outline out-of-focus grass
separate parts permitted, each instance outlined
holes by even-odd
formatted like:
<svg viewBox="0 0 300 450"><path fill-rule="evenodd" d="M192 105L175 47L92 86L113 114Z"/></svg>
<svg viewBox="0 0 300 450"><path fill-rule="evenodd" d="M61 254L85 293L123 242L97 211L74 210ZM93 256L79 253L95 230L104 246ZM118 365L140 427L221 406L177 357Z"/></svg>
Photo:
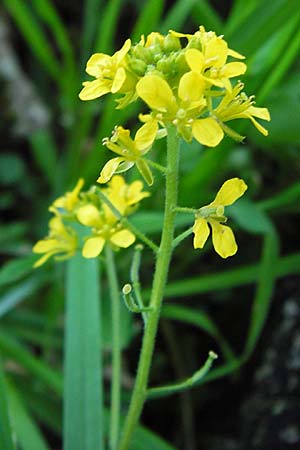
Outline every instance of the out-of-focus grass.
<svg viewBox="0 0 300 450"><path fill-rule="evenodd" d="M226 18L207 0L177 0L170 9L163 0L145 0L141 2L87 0L73 9L48 0L3 0L5 15L16 45L13 53L20 71L25 75L50 116L50 120L41 125L33 124L21 139L8 129L2 129L4 147L13 146L14 158L6 151L1 157L0 182L4 192L0 204L1 211L10 217L0 224L0 238L4 265L0 272L0 352L2 356L7 397L0 399L2 421L7 417L7 402L21 449L47 448L46 439L41 435L37 423L50 431L58 439L62 432L60 424L62 392L62 327L63 301L61 267L49 264L33 273L30 244L45 232L48 201L72 186L81 175L85 177L87 185L94 182L108 154L101 146L101 139L109 135L115 124L136 124L135 105L123 111L115 111L115 101L108 97L90 102L79 102L78 95L82 81L89 78L84 73L85 62L94 51L111 53L120 47L128 35L136 42L141 35L154 31L166 32L169 28L187 32L195 31L200 24L225 36L231 47L247 56L248 67L245 82L247 94L257 94L257 106L267 106L271 111L270 136L262 139L250 125L240 125L240 131L249 137L243 146L227 139L216 149L202 149L200 145L182 146L182 167L180 183L180 202L190 207L210 201L219 185L227 178L238 175L246 180L250 187L246 202L241 201L230 211L240 232L237 236L241 243L237 258L225 263L209 256L207 248L203 253L190 250L190 242L176 250L177 272L172 276L166 291L168 302L162 314L166 318L195 326L215 340L224 357L217 368L212 370L207 380L224 376L239 367L253 352L264 326L277 278L300 272L300 256L295 245L291 246L289 240L296 239L297 234L287 235L282 231L286 221L296 223L295 213L299 213L300 184L298 179L300 130L299 83L300 13L298 0L274 0L270 2L234 0ZM237 345L244 350L236 357L237 349L229 345L230 339L199 304L198 315L186 300L180 305L171 301L176 297L200 297L209 292L213 298L217 291L233 290L249 284L256 284L246 341ZM157 175L152 198L146 201L150 211L141 211L135 218L136 224L154 236L161 230L161 183ZM148 431L139 430L141 438L134 442L135 449L171 450L170 446ZM122 334L123 348L129 348L133 338L139 331L134 320L124 311L126 328ZM110 338L108 307L103 312L103 349L109 350ZM120 257L121 281L126 282L130 253ZM4 83L8 106L12 100L7 76ZM182 218L178 225L178 232L189 226L189 219ZM147 253L144 258L145 268L151 267ZM151 281L144 271L145 286ZM21 91L23 86L12 80ZM124 402L129 393L124 389ZM108 297L104 284L103 296ZM163 159L163 152L157 156Z"/></svg>

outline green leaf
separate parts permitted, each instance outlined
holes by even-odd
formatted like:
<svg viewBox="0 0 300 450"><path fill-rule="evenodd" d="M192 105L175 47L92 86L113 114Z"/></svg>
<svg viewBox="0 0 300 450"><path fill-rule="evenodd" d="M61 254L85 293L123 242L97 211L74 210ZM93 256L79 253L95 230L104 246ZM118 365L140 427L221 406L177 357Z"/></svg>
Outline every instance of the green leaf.
<svg viewBox="0 0 300 450"><path fill-rule="evenodd" d="M197 310L179 305L171 304L164 304L162 310L162 316L169 319L176 320L196 326L205 331L217 341L226 359L230 360L234 360L234 355L229 345L214 322L207 313L198 309Z"/></svg>
<svg viewBox="0 0 300 450"><path fill-rule="evenodd" d="M62 392L62 380L60 374L52 369L44 362L30 353L25 346L21 345L17 340L12 338L8 332L4 331L3 326L0 331L0 348L2 355L13 359L24 368L38 380L44 383L48 386L55 392L59 394Z"/></svg>
<svg viewBox="0 0 300 450"><path fill-rule="evenodd" d="M245 354L248 358L252 353L259 338L267 317L271 302L276 278L276 274L273 268L277 266L278 256L278 237L276 232L273 230L266 234L264 240L262 257L259 269L258 284L253 303L251 315L251 319L247 341L245 349Z"/></svg>
<svg viewBox="0 0 300 450"><path fill-rule="evenodd" d="M6 385L7 387L8 398L12 421L13 427L16 434L18 444L22 450L50 450L50 448L47 444L44 438L36 424L26 408L23 401L22 401L20 393L17 392L10 383Z"/></svg>
<svg viewBox="0 0 300 450"><path fill-rule="evenodd" d="M4 0L4 4L16 23L21 33L28 44L32 52L39 60L42 66L44 66L50 76L59 83L61 79L61 70L53 51L46 36L39 23L32 13L27 2L20 0Z"/></svg>
<svg viewBox="0 0 300 450"><path fill-rule="evenodd" d="M24 277L33 271L33 265L36 260L36 255L31 255L11 260L4 264L0 270L0 287L7 284L17 281Z"/></svg>
<svg viewBox="0 0 300 450"><path fill-rule="evenodd" d="M177 450L161 438L156 434L149 430L144 427L139 426L134 433L132 441L130 445L130 450Z"/></svg>
<svg viewBox="0 0 300 450"><path fill-rule="evenodd" d="M19 304L27 298L35 293L45 282L46 278L38 275L35 275L12 288L7 291L0 299L0 317L12 310L15 306Z"/></svg>
<svg viewBox="0 0 300 450"><path fill-rule="evenodd" d="M40 169L42 173L46 178L52 188L56 187L55 186L56 177L57 157L58 153L54 139L50 131L46 130L40 130L30 135L30 143L36 162Z"/></svg>
<svg viewBox="0 0 300 450"><path fill-rule="evenodd" d="M190 14L192 9L196 3L196 0L177 0L172 6L169 10L167 15L165 19L161 25L160 28L163 33L167 33L169 29L180 30L189 14Z"/></svg>
<svg viewBox="0 0 300 450"><path fill-rule="evenodd" d="M100 335L100 315L99 308L100 296L98 259L85 259L79 253L67 262L66 305L65 342L64 383L64 450L100 450L104 449L103 438L102 383L102 375Z"/></svg>
<svg viewBox="0 0 300 450"><path fill-rule="evenodd" d="M169 282L165 290L164 297L169 298L186 297L190 295L226 289L256 282L259 278L260 270L259 263L247 265L235 269L197 277L187 278L181 280ZM296 274L300 273L300 253L295 253L284 257L278 258L276 266L273 266L274 273L276 277L282 277L291 274ZM143 292L145 299L149 299L150 292L149 288Z"/></svg>
<svg viewBox="0 0 300 450"><path fill-rule="evenodd" d="M250 233L259 234L264 234L272 231L272 223L266 214L260 209L252 202L246 199L240 199L238 202L225 209L227 215L227 211L229 216L233 217L234 222L235 222L243 229Z"/></svg>
<svg viewBox="0 0 300 450"><path fill-rule="evenodd" d="M8 409L7 398L7 392L6 385L4 381L4 376L2 368L2 362L0 358L0 446L1 450L15 450L15 446L13 444L13 438Z"/></svg>

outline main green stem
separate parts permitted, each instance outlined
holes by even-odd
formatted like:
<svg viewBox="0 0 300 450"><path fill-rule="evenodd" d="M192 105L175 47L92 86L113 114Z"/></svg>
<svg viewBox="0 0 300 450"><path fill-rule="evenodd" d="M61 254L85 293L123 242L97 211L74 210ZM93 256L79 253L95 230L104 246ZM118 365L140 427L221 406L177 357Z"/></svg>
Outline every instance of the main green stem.
<svg viewBox="0 0 300 450"><path fill-rule="evenodd" d="M163 297L164 289L166 284L172 252L172 245L174 233L174 229L177 201L178 179L179 151L179 139L175 127L169 127L167 138L167 159L166 182L165 207L163 228L159 250L158 249L150 305L154 309L148 313L148 318L144 333L142 345L135 384L127 417L126 418L122 435L118 450L128 450L134 431L139 420L146 397L149 374L154 348Z"/></svg>
<svg viewBox="0 0 300 450"><path fill-rule="evenodd" d="M110 246L106 245L105 249L106 267L109 285L111 301L112 338L112 370L111 393L110 427L109 442L109 446L110 450L116 450L119 436L120 406L120 384L121 362L120 330L120 294L115 265L113 252Z"/></svg>

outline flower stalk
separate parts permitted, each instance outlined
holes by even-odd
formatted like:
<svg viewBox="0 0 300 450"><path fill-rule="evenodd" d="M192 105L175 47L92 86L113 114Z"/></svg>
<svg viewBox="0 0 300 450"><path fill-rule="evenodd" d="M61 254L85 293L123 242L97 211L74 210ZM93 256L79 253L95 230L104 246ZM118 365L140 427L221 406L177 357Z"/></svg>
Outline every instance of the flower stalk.
<svg viewBox="0 0 300 450"><path fill-rule="evenodd" d="M179 145L179 138L175 127L168 127L167 144L167 163L166 180L165 203L164 220L163 229L160 246L158 251L151 298L150 305L153 309L148 314L148 319L144 334L141 352L138 367L137 375L129 409L118 450L128 450L135 428L139 420L147 395L147 387L152 358L159 319L164 290L166 284L172 252L172 245L174 232L175 214L175 209L177 201L178 179Z"/></svg>

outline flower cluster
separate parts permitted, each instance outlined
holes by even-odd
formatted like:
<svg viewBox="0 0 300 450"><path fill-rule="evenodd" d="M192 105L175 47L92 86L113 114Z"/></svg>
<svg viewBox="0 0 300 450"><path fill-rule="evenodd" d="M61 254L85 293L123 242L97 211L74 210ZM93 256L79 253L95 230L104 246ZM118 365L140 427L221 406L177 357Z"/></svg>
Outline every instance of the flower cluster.
<svg viewBox="0 0 300 450"><path fill-rule="evenodd" d="M97 257L102 251L106 244L111 245L113 249L129 247L135 240L135 236L122 222L121 218L133 213L142 199L148 197L149 193L143 190L143 185L141 181L135 181L130 184L126 184L124 178L120 176L114 176L104 190L93 186L89 191L82 192L84 181L80 179L72 191L55 200L48 210L55 215L49 222L49 233L46 238L37 242L33 248L33 252L43 256L35 263L35 267L42 266L52 255L57 260L67 259L73 256L77 250L81 250L84 257L89 258ZM103 201L99 193L100 191L116 211L114 211Z"/></svg>
<svg viewBox="0 0 300 450"><path fill-rule="evenodd" d="M130 139L130 131L117 126L111 138L104 140L104 145L120 156L110 161L101 174L99 182L106 182L115 173L123 172L135 164L149 185L152 181L151 173L143 157L151 148L156 138L164 133L168 126L175 126L179 135L189 143L194 137L199 143L209 147L216 147L226 134L239 141L244 138L228 126L227 122L236 119L249 119L262 134L267 135L267 131L255 118L270 121L268 109L254 106L255 102L253 96L248 97L243 91L244 85L239 81L234 85L232 80L244 74L247 68L243 60L244 56L229 48L225 40L211 31L207 32L201 25L199 30L192 34L184 34L171 31L165 36L155 32L149 34L146 38L142 36L139 42L133 46L129 38L120 50L112 56L96 53L88 60L86 70L96 80L83 82L84 86L79 96L83 100L95 99L108 93L119 94L118 108L122 108L139 98L150 108L149 113L140 115L140 120L145 123L138 131L134 140Z"/></svg>

